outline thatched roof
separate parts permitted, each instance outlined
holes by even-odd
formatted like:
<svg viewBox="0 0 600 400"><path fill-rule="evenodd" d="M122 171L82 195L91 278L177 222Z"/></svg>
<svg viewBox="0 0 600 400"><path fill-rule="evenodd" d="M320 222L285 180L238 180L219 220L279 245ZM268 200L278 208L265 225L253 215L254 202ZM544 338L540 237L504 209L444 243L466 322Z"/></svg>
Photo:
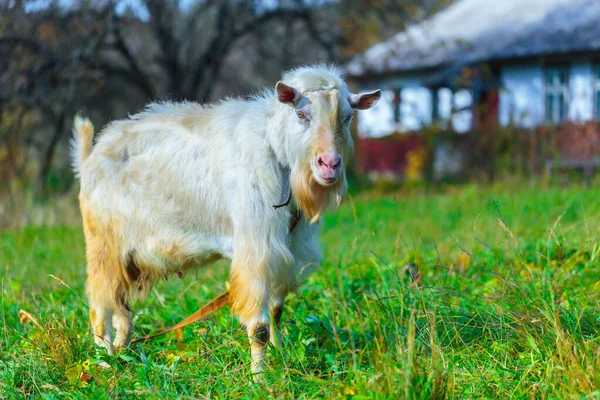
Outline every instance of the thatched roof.
<svg viewBox="0 0 600 400"><path fill-rule="evenodd" d="M350 76L359 76L371 73L377 74L426 70L472 64L479 62L578 52L600 52L600 0L458 0L453 5L424 21L371 48L351 61L346 69Z"/></svg>

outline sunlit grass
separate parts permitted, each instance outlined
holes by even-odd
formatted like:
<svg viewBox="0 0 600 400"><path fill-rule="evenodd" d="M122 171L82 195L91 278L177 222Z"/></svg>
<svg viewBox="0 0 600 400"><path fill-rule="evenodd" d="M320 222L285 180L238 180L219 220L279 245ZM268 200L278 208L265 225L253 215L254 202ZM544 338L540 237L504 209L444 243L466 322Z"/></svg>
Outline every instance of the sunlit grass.
<svg viewBox="0 0 600 400"><path fill-rule="evenodd" d="M435 194L357 195L323 222L324 266L286 303L282 327L286 344L280 353L272 349L263 385L251 384L247 338L237 322L225 310L207 321L111 357L92 345L83 288L85 269L83 236L79 227L33 228L0 234L1 301L0 306L0 398L35 396L79 398L133 396L148 398L197 397L368 398L524 398L595 398L600 396L600 264L599 236L600 207L596 190L584 188L544 189L535 187L485 188L466 186ZM222 262L210 268L159 283L146 301L134 303L136 334L153 332L183 319L223 289L228 265ZM18 311L24 309L40 320L43 331L30 322L19 323ZM423 285L412 283L404 268L412 261L418 270Z"/></svg>

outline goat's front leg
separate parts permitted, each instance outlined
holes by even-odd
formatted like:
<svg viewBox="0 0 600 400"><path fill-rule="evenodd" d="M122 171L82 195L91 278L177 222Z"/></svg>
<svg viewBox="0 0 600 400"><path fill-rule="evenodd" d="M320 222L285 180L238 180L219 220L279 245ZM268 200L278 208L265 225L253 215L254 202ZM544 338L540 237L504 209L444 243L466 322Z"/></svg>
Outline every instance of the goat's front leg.
<svg viewBox="0 0 600 400"><path fill-rule="evenodd" d="M247 330L251 348L251 372L255 381L260 380L260 375L265 369L266 347L269 342L270 334L270 330L269 323L261 322L256 322L248 325Z"/></svg>
<svg viewBox="0 0 600 400"><path fill-rule="evenodd" d="M229 292L230 292L233 313L238 316L242 324L246 325L251 348L251 371L254 376L255 381L260 379L260 375L265 369L266 347L270 339L269 314L269 288L264 277L259 273L248 268L241 268L234 262L231 275Z"/></svg>

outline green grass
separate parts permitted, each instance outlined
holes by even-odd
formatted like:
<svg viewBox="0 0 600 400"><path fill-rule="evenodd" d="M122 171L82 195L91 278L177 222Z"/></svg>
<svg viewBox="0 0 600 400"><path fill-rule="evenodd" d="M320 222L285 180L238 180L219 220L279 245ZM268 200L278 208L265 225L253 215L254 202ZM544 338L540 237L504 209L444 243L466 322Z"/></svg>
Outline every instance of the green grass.
<svg viewBox="0 0 600 400"><path fill-rule="evenodd" d="M226 310L206 321L184 329L179 335L171 334L112 357L92 344L83 289L85 274L84 245L81 227L31 228L0 234L1 299L0 304L0 397L88 398L92 397L195 398L323 398L600 398L600 191L591 188L479 187L466 186L435 194L358 195L323 222L322 240L325 258L323 266L286 304L282 326L285 345L281 353L271 349L263 384L252 384L249 374L249 347L244 331ZM159 282L146 301L134 303L136 335L152 332L183 319L224 289L228 264L220 263L182 278ZM411 285L404 266L412 261L417 266L424 286ZM43 327L19 322L19 310L29 311Z"/></svg>

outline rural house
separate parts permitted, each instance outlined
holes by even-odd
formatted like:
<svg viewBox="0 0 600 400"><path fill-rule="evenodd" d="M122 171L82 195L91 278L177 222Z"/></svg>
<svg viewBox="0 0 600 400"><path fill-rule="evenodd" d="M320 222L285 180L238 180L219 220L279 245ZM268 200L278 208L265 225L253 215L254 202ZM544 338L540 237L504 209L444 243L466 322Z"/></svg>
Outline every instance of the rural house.
<svg viewBox="0 0 600 400"><path fill-rule="evenodd" d="M580 125L600 119L600 0L458 0L446 9L356 56L346 67L347 75L362 89L381 87L383 91L381 104L362 115L357 124L362 143L363 157L369 159L373 138L401 132L414 132L433 124L447 130L462 133L495 125L532 129L542 126L567 124Z"/></svg>

